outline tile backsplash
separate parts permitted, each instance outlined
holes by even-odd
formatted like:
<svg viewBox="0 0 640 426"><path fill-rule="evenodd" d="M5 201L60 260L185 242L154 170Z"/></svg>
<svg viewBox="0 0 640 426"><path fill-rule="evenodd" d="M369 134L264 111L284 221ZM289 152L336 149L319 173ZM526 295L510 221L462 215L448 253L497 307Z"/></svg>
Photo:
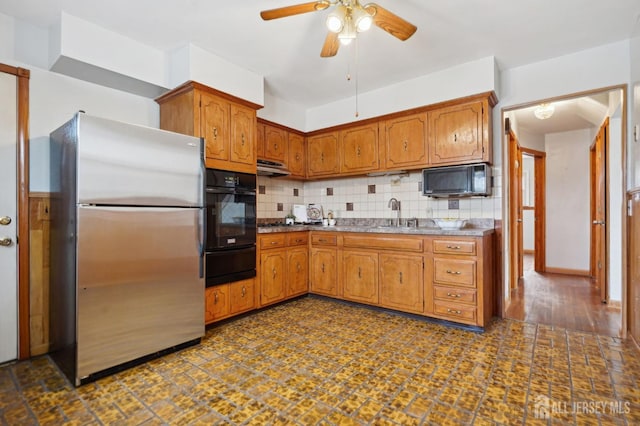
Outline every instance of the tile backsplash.
<svg viewBox="0 0 640 426"><path fill-rule="evenodd" d="M416 171L399 175L368 177L339 178L304 182L282 178L274 178L258 176L258 186L264 186L264 193L260 192L257 197L257 218L281 219L292 210L292 205L314 203L322 205L325 216L330 209L337 218L395 218L397 213L387 206L390 199L395 198L401 202L401 218L440 218L451 217L467 219L472 218L488 218L499 219L501 215L501 186L502 178L500 168L494 166L492 171L494 184L491 197L459 198L459 209L449 209L449 200L432 198L421 195L421 172ZM280 203L283 209L277 210Z"/></svg>

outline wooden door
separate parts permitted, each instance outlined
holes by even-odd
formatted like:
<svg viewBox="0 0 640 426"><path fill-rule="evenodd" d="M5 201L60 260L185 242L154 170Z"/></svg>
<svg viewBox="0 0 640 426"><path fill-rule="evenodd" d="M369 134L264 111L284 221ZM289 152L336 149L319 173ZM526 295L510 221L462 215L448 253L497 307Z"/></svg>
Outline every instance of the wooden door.
<svg viewBox="0 0 640 426"><path fill-rule="evenodd" d="M273 126L265 125L264 148L264 155L266 159L272 160L284 163L286 159L287 147L287 132L284 130Z"/></svg>
<svg viewBox="0 0 640 426"><path fill-rule="evenodd" d="M307 143L307 175L310 177L331 175L339 173L338 148L338 135L336 131L331 133L313 136L308 138Z"/></svg>
<svg viewBox="0 0 640 426"><path fill-rule="evenodd" d="M428 166L427 143L427 113L423 113L389 120L384 123L384 140L382 144L384 148L385 169L394 169L403 168L411 166Z"/></svg>
<svg viewBox="0 0 640 426"><path fill-rule="evenodd" d="M287 296L291 296L301 294L308 292L309 270L308 266L309 262L308 257L308 249L305 247L300 247L298 248L289 248L287 254L287 279L288 283Z"/></svg>
<svg viewBox="0 0 640 426"><path fill-rule="evenodd" d="M337 253L336 249L320 248L311 248L310 271L310 288L312 292L332 296L337 296L337 287L336 283L337 275Z"/></svg>
<svg viewBox="0 0 640 426"><path fill-rule="evenodd" d="M363 171L374 171L379 169L378 140L378 125L375 123L370 125L355 127L344 130L340 132L341 163L340 167L340 171L344 173Z"/></svg>
<svg viewBox="0 0 640 426"><path fill-rule="evenodd" d="M421 313L424 311L424 303L423 256L419 255L405 255L381 253L379 261L380 265L379 271L380 275L380 304L386 307L403 310L408 312Z"/></svg>
<svg viewBox="0 0 640 426"><path fill-rule="evenodd" d="M510 220L509 222L510 240L510 288L514 288L518 287L520 278L523 276L523 247L522 188L522 152L515 134L510 131L509 136L509 213Z"/></svg>
<svg viewBox="0 0 640 426"><path fill-rule="evenodd" d="M378 254L371 252L364 252L348 250L344 250L342 255L343 275L343 296L345 299L367 303L377 304L379 299L378 286Z"/></svg>
<svg viewBox="0 0 640 426"><path fill-rule="evenodd" d="M286 278L285 274L286 260L286 255L283 249L265 251L261 254L260 277L260 302L262 306L283 300L286 296Z"/></svg>
<svg viewBox="0 0 640 426"><path fill-rule="evenodd" d="M288 137L288 161L287 165L292 177L297 177L304 178L305 176L306 165L305 160L306 159L305 152L305 146L304 137L300 134L289 132Z"/></svg>
<svg viewBox="0 0 640 426"><path fill-rule="evenodd" d="M607 247L606 238L607 228L606 199L606 159L608 132L608 118L600 129L590 149L591 183L591 266L590 264L591 275L595 285L599 287L601 300L605 304L608 300L607 268L606 259L606 253Z"/></svg>
<svg viewBox="0 0 640 426"><path fill-rule="evenodd" d="M212 95L205 92L201 92L201 121L201 130L200 135L205 138L205 157L218 160L229 160L230 120L230 102Z"/></svg>
<svg viewBox="0 0 640 426"><path fill-rule="evenodd" d="M544 272L546 268L546 153L536 151L534 162L535 200L535 237L534 270L540 273Z"/></svg>
<svg viewBox="0 0 640 426"><path fill-rule="evenodd" d="M239 105L231 104L230 111L231 130L230 141L230 161L247 165L255 166L256 160L255 133L255 110Z"/></svg>
<svg viewBox="0 0 640 426"><path fill-rule="evenodd" d="M490 161L484 154L489 151L485 149L484 112L483 101L445 107L429 112L429 163L433 165L441 165L473 162L478 161Z"/></svg>

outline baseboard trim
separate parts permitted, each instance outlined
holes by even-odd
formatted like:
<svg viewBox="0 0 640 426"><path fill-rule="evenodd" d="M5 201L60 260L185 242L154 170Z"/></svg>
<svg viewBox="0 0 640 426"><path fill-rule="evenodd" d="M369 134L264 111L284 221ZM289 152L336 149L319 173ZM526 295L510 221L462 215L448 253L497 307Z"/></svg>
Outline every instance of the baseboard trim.
<svg viewBox="0 0 640 426"><path fill-rule="evenodd" d="M622 308L622 304L621 301L615 300L609 300L608 302L607 300L607 305L612 308L620 309Z"/></svg>
<svg viewBox="0 0 640 426"><path fill-rule="evenodd" d="M525 249L524 248L523 253L528 255L530 254L531 255L535 254L535 250L529 249Z"/></svg>
<svg viewBox="0 0 640 426"><path fill-rule="evenodd" d="M589 277L590 275L590 271L586 270L581 270L564 268L546 267L544 272L548 273L566 275L582 276Z"/></svg>

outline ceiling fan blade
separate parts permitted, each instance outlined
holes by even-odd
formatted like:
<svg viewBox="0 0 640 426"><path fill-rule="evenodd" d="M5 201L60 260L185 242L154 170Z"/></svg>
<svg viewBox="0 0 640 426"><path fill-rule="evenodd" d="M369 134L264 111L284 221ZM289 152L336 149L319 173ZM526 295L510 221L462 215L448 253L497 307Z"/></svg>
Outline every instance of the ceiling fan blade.
<svg viewBox="0 0 640 426"><path fill-rule="evenodd" d="M332 57L337 54L340 43L339 44L338 34L333 32L328 32L326 39L322 48L320 56L323 57Z"/></svg>
<svg viewBox="0 0 640 426"><path fill-rule="evenodd" d="M373 3L362 6L366 11L373 16L374 23L379 27L390 34L403 41L407 40L409 38L416 32L417 28L416 26L403 19L378 5Z"/></svg>
<svg viewBox="0 0 640 426"><path fill-rule="evenodd" d="M321 0L295 5L289 6L268 10L262 11L260 14L263 20L269 20L316 11L323 10L329 7L330 5L329 1Z"/></svg>

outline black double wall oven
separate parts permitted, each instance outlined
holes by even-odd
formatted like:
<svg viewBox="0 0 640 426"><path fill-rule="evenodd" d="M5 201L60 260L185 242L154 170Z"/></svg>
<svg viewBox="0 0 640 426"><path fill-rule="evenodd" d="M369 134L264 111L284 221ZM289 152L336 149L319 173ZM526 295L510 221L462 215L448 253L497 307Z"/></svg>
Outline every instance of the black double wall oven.
<svg viewBox="0 0 640 426"><path fill-rule="evenodd" d="M206 178L206 248L205 252L206 272L206 287L210 286L255 277L256 273L256 175L212 169L207 169Z"/></svg>

